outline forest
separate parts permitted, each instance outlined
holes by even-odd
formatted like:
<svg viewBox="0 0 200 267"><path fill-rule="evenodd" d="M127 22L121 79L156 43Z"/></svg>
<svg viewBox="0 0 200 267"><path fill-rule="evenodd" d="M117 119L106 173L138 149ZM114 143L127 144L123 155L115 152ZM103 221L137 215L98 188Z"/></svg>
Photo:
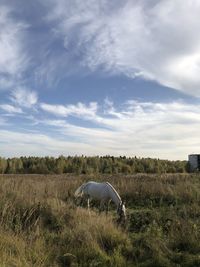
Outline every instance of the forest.
<svg viewBox="0 0 200 267"><path fill-rule="evenodd" d="M175 161L156 159L148 158L128 157L122 156L118 157L108 156L95 156L91 157L81 156L71 156L63 157L65 156L60 156L56 158L52 157L36 157L2 158L0 156L0 173L3 174L63 174L67 173L82 174L125 174L146 173L150 174L157 173L185 173L189 171L188 162L186 161Z"/></svg>

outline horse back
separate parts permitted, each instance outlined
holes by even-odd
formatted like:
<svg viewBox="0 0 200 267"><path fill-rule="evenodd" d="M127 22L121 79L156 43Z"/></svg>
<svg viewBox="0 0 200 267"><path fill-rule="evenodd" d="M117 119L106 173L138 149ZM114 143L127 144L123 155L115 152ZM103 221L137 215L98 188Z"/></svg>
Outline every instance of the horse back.
<svg viewBox="0 0 200 267"><path fill-rule="evenodd" d="M87 183L87 185L86 190L88 195L92 198L101 200L104 199L109 199L110 195L109 197L109 189L107 184L105 183L100 183L91 181Z"/></svg>

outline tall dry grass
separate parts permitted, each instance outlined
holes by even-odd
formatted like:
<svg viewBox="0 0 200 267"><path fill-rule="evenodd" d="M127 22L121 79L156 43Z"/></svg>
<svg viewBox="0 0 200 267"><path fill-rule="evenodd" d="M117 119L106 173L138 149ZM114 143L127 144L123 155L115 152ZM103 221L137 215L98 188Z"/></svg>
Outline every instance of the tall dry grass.
<svg viewBox="0 0 200 267"><path fill-rule="evenodd" d="M191 267L200 266L200 175L179 174L175 175L149 175L142 174L131 176L103 176L43 175L0 175L0 266L8 267L13 266L42 266L120 266L180 266ZM73 194L78 186L87 180L106 181L111 182L126 202L128 217L127 225L124 229L116 224L116 217L115 208L111 207L109 215L99 214L95 208L98 203L93 202L93 208L89 215L87 208L77 206L74 201Z"/></svg>

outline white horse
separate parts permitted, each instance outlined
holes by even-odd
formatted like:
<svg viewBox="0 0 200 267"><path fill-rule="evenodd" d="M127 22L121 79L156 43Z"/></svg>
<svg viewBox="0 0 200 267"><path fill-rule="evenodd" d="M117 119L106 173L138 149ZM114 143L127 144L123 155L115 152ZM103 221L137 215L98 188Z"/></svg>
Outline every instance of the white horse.
<svg viewBox="0 0 200 267"><path fill-rule="evenodd" d="M75 192L75 197L87 197L88 207L89 210L90 200L91 199L101 200L100 201L100 210L104 210L103 209L106 203L107 205L107 212L110 201L112 201L116 204L117 208L117 213L119 216L119 221L126 220L126 211L125 206L121 199L121 198L118 193L110 183L106 182L100 183L92 181L91 181L81 185Z"/></svg>

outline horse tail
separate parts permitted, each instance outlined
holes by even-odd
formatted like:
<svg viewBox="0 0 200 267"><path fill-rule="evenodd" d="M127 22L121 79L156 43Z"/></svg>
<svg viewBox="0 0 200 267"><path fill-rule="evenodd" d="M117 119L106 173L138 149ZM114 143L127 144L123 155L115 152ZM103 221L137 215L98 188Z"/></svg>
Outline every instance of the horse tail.
<svg viewBox="0 0 200 267"><path fill-rule="evenodd" d="M84 187L85 189L86 184L85 183L83 184L75 191L74 196L77 197L81 195L82 195L83 191Z"/></svg>

